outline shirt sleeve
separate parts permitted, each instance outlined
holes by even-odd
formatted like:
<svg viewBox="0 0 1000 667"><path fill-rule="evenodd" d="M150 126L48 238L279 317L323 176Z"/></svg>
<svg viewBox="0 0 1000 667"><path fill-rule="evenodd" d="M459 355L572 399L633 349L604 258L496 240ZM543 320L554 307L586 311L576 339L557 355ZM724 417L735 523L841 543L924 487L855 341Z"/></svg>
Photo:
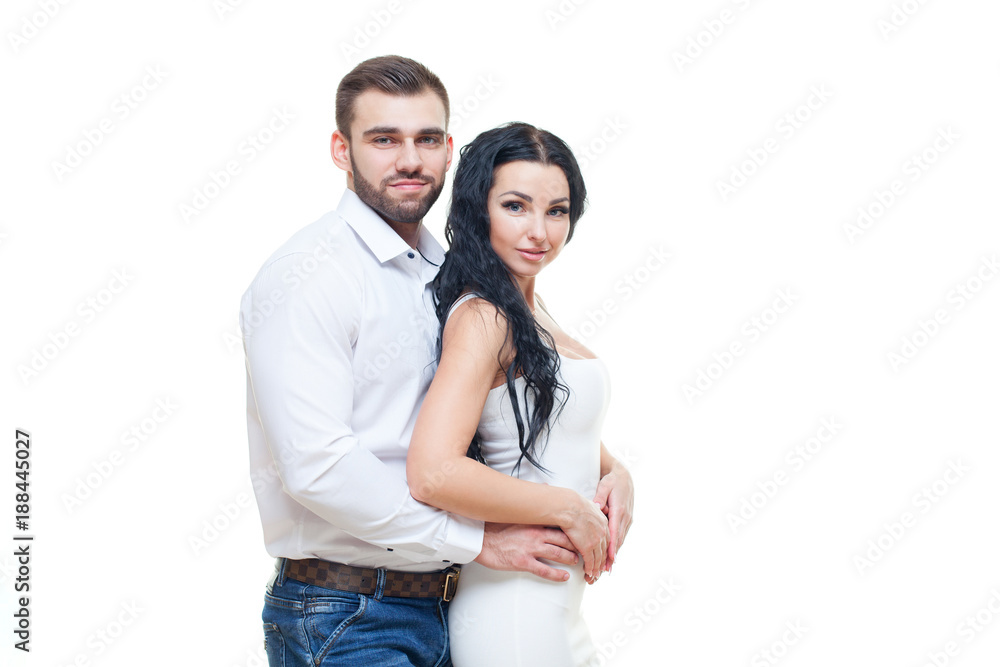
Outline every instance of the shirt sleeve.
<svg viewBox="0 0 1000 667"><path fill-rule="evenodd" d="M354 388L353 345L361 320L364 295L362 277L338 264L338 258L327 259L317 271L304 275L296 268L306 254L291 254L275 260L263 268L243 299L241 320L250 386L264 437L278 473L278 482L290 497L340 530L415 562L430 561L470 562L482 548L483 523L448 513L415 501L411 496L405 479L361 445L351 427Z"/></svg>

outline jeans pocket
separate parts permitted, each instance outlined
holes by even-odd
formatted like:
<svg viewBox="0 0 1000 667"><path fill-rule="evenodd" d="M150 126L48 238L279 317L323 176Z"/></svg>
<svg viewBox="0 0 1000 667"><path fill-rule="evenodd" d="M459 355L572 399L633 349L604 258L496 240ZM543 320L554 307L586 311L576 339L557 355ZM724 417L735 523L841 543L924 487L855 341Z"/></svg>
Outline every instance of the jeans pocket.
<svg viewBox="0 0 1000 667"><path fill-rule="evenodd" d="M359 594L344 593L311 597L307 599L305 607L306 630L313 645L313 653L317 662L321 661L347 629L363 615L368 604L368 598Z"/></svg>
<svg viewBox="0 0 1000 667"><path fill-rule="evenodd" d="M284 640L276 624L272 623L263 623L265 655L267 656L269 667L285 667L285 660Z"/></svg>

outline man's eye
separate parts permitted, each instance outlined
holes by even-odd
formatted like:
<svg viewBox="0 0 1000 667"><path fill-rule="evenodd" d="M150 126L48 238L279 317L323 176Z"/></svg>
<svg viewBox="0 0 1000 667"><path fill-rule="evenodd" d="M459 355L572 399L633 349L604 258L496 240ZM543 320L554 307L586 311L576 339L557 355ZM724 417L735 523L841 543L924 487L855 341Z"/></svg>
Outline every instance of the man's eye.
<svg viewBox="0 0 1000 667"><path fill-rule="evenodd" d="M389 143L392 141L387 137L376 137L378 138L374 139L374 143L384 145Z"/></svg>
<svg viewBox="0 0 1000 667"><path fill-rule="evenodd" d="M439 143L439 141L437 137L421 137L420 141L427 144L435 144Z"/></svg>

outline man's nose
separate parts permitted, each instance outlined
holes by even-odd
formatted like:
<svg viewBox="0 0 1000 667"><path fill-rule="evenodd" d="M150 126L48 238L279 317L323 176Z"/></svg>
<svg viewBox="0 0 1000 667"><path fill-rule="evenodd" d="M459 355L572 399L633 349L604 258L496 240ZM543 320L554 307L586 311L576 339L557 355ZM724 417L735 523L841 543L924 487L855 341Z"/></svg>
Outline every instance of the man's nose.
<svg viewBox="0 0 1000 667"><path fill-rule="evenodd" d="M396 167L398 171L407 173L419 171L422 166L422 161L418 149L413 141L408 140L403 142L397 154Z"/></svg>

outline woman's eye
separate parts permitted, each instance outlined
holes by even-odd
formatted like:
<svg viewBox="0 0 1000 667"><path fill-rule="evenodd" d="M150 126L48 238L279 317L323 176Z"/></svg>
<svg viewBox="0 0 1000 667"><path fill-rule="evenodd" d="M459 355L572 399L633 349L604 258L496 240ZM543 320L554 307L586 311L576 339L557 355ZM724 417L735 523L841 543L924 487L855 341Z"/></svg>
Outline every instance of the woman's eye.
<svg viewBox="0 0 1000 667"><path fill-rule="evenodd" d="M523 211L523 206L518 202L506 202L501 204L501 206L514 213L518 213Z"/></svg>
<svg viewBox="0 0 1000 667"><path fill-rule="evenodd" d="M550 215L555 216L565 215L568 214L568 209L560 207L550 210Z"/></svg>

